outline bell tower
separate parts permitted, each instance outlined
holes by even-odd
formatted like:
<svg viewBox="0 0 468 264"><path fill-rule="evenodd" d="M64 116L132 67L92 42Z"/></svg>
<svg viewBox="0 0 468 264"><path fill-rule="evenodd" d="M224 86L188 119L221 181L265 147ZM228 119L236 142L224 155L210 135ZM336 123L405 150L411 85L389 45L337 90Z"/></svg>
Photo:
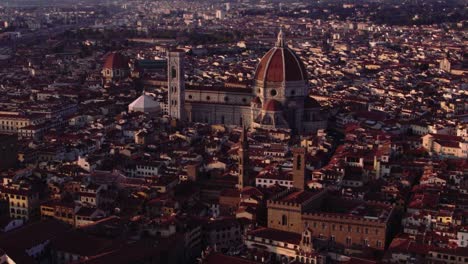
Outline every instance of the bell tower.
<svg viewBox="0 0 468 264"><path fill-rule="evenodd" d="M306 185L306 152L305 148L294 148L293 150L292 148L293 158L293 187L299 190L304 190Z"/></svg>
<svg viewBox="0 0 468 264"><path fill-rule="evenodd" d="M173 51L169 51L167 55L168 79L168 115L176 119L181 121L185 121L185 89L184 66L184 58L185 52L180 50L175 50Z"/></svg>
<svg viewBox="0 0 468 264"><path fill-rule="evenodd" d="M239 157L239 163L238 186L237 186L239 190L241 190L245 187L250 185L250 180L248 170L248 166L249 162L248 153L249 146L248 145L247 131L245 127L243 127L243 131L242 131L240 140Z"/></svg>

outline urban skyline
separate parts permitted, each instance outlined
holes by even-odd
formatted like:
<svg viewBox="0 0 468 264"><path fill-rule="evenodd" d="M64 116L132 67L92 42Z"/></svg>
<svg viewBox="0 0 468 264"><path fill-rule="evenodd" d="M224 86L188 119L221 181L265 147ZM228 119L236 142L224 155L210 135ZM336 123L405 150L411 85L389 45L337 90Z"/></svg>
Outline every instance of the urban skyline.
<svg viewBox="0 0 468 264"><path fill-rule="evenodd" d="M111 263L173 264L264 263L351 264L355 263L468 264L468 104L467 1L382 0L340 1L272 0L194 1L96 0L56 1L13 0L0 2L0 263L88 264Z"/></svg>

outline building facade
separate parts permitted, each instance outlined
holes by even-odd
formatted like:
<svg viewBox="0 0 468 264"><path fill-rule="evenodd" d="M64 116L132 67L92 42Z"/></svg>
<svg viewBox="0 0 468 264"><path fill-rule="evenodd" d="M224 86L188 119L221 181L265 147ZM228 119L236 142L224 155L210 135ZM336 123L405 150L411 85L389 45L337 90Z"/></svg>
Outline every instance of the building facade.
<svg viewBox="0 0 468 264"><path fill-rule="evenodd" d="M29 186L21 186L18 184L11 184L3 188L2 192L4 196L8 201L10 211L9 216L14 219L19 219L28 220L32 218L38 217L40 213L39 210L40 205L39 202L39 193L35 191Z"/></svg>
<svg viewBox="0 0 468 264"><path fill-rule="evenodd" d="M8 135L0 134L0 170L5 170L11 168L13 168L16 164L18 160L18 141L16 136L14 135Z"/></svg>
<svg viewBox="0 0 468 264"><path fill-rule="evenodd" d="M290 191L267 201L268 215L268 227L279 230L300 234L305 228L309 228L313 237L333 242L348 247L355 246L376 248L383 251L390 241L392 229L391 229L394 210L393 206L387 204L376 202L367 202L336 197L330 194L325 190L315 192L307 191L299 191L292 189Z"/></svg>

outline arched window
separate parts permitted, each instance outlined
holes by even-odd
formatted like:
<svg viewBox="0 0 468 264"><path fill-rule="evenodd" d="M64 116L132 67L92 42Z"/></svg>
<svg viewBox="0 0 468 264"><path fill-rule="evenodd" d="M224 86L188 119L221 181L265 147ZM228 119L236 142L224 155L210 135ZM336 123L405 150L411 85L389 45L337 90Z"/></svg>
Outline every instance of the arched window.
<svg viewBox="0 0 468 264"><path fill-rule="evenodd" d="M177 72L175 67L172 67L171 70L171 76L172 78L176 78Z"/></svg>
<svg viewBox="0 0 468 264"><path fill-rule="evenodd" d="M282 224L283 226L287 225L287 216L286 215L282 215Z"/></svg>

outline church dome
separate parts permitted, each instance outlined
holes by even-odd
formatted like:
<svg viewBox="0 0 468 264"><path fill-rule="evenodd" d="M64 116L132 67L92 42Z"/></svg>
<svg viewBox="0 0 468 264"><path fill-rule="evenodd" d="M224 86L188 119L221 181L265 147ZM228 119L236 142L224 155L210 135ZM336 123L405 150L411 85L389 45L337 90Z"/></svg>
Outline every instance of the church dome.
<svg viewBox="0 0 468 264"><path fill-rule="evenodd" d="M266 83L269 82L286 82L305 81L307 78L306 70L300 58L289 48L284 44L283 33L280 31L276 45L265 54L258 65L256 70L254 80Z"/></svg>
<svg viewBox="0 0 468 264"><path fill-rule="evenodd" d="M267 101L263 107L264 112L265 111L274 112L282 111L283 107L282 107L281 103L276 100L272 99L271 99Z"/></svg>
<svg viewBox="0 0 468 264"><path fill-rule="evenodd" d="M117 52L113 52L113 53L108 54L105 59L104 68L107 69L129 69L128 60L125 56Z"/></svg>
<svg viewBox="0 0 468 264"><path fill-rule="evenodd" d="M154 101L152 97L145 94L143 94L129 105L128 108L129 112L137 112L154 113L159 112L160 108L159 104L155 101Z"/></svg>

